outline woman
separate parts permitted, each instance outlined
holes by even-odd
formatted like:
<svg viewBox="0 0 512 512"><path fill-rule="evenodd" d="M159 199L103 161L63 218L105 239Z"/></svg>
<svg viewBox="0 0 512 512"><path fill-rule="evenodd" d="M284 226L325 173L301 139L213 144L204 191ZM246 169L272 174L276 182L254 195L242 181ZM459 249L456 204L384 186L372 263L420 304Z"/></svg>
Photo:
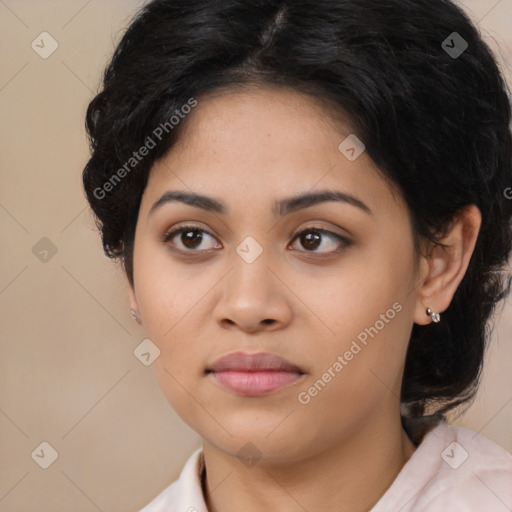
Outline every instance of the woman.
<svg viewBox="0 0 512 512"><path fill-rule="evenodd" d="M500 511L512 508L512 456L490 441L465 429L448 425L446 415L468 404L476 391L488 335L488 319L511 285L504 270L511 248L511 203L505 192L511 184L510 106L505 83L489 50L465 14L448 0L207 1L155 0L147 4L128 27L105 73L103 89L91 102L86 117L93 152L82 176L87 197L97 218L106 255L122 260L129 284L132 315L148 332L150 354L164 395L181 418L204 439L202 448L191 455L180 476L142 511L335 511Z"/></svg>

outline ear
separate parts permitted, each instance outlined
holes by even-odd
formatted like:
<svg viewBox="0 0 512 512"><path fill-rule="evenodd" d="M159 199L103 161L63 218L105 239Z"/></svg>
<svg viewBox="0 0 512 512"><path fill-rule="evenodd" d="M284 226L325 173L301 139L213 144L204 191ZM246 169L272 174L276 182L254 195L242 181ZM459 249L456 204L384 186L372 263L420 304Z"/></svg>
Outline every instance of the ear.
<svg viewBox="0 0 512 512"><path fill-rule="evenodd" d="M128 288L129 298L130 308L136 311L138 311L138 304L133 285L130 284L132 283L128 283Z"/></svg>
<svg viewBox="0 0 512 512"><path fill-rule="evenodd" d="M459 212L454 219L448 232L440 241L444 246L436 245L432 246L427 257L421 256L420 268L421 284L418 289L414 319L415 324L424 325L430 323L431 319L426 312L427 308L431 308L435 312L441 313L447 309L458 287L464 276L474 249L481 224L481 213L475 205L469 205Z"/></svg>
<svg viewBox="0 0 512 512"><path fill-rule="evenodd" d="M134 311L135 311L137 323L141 324L142 326L142 321L141 321L139 309L134 287L130 282L128 279L128 289L129 297L130 309Z"/></svg>

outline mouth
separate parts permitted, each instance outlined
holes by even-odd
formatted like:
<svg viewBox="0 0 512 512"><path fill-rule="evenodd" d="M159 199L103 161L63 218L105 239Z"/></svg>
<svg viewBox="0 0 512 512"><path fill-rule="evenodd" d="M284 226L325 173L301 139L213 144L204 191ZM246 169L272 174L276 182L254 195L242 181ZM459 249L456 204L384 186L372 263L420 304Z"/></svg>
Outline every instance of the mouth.
<svg viewBox="0 0 512 512"><path fill-rule="evenodd" d="M241 352L235 352L221 358L204 371L216 383L238 395L247 396L262 396L289 386L304 378L305 373L302 369L277 355L266 353L249 354Z"/></svg>

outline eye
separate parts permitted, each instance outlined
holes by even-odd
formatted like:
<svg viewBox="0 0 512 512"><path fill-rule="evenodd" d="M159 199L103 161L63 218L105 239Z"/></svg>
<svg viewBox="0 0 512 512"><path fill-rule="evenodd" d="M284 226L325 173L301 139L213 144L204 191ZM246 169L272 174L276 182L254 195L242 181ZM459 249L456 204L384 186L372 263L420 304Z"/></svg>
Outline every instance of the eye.
<svg viewBox="0 0 512 512"><path fill-rule="evenodd" d="M181 235L178 239L179 243L177 248L185 252L199 252L199 250L208 250L208 248L200 247L205 238L205 234L212 239L214 238L212 234L205 230L196 226L184 226L165 234L162 240L163 243L169 242L179 235ZM174 241L172 245L176 245ZM178 247L180 243L182 247Z"/></svg>
<svg viewBox="0 0 512 512"><path fill-rule="evenodd" d="M336 233L324 229L311 227L312 228L306 228L295 235L292 241L299 239L301 245L308 250L305 252L322 253L331 253L333 254L341 252L346 248L351 245L351 242L346 238ZM321 251L315 250L321 247L326 250ZM325 244L323 240L327 240Z"/></svg>
<svg viewBox="0 0 512 512"><path fill-rule="evenodd" d="M305 252L335 254L341 252L352 243L346 238L336 233L320 228L310 227L299 232L293 236L292 243L299 239L301 244L306 250ZM162 239L163 243L171 242L180 252L199 252L222 247L221 245L213 245L213 247L200 247L208 237L215 241L215 236L206 230L197 226L189 225L167 232ZM326 250L317 250L319 247ZM177 237L177 242L173 241Z"/></svg>

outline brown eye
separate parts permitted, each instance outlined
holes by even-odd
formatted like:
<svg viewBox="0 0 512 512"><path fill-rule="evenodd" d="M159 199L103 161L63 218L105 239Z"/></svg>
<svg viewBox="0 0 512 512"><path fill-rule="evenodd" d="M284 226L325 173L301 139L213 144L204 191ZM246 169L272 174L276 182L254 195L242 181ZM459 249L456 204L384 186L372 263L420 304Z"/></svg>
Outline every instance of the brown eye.
<svg viewBox="0 0 512 512"><path fill-rule="evenodd" d="M183 245L189 249L195 249L202 243L203 236L199 230L189 230L181 232L180 240Z"/></svg>
<svg viewBox="0 0 512 512"><path fill-rule="evenodd" d="M169 242L176 238L178 242L172 242L178 249L187 252L199 252L199 250L206 250L210 248L206 247L201 247L205 239L214 237L209 232L196 226L185 226L170 232L165 235L162 242Z"/></svg>
<svg viewBox="0 0 512 512"><path fill-rule="evenodd" d="M298 237L303 247L309 250L315 250L321 245L321 241L322 235L317 232L308 232L304 232Z"/></svg>
<svg viewBox="0 0 512 512"><path fill-rule="evenodd" d="M301 246L306 249L306 252L322 253L336 253L341 251L352 243L349 240L342 236L327 230L318 228L308 228L296 234L292 241L298 240ZM316 250L320 247L324 248L327 250L320 251Z"/></svg>

